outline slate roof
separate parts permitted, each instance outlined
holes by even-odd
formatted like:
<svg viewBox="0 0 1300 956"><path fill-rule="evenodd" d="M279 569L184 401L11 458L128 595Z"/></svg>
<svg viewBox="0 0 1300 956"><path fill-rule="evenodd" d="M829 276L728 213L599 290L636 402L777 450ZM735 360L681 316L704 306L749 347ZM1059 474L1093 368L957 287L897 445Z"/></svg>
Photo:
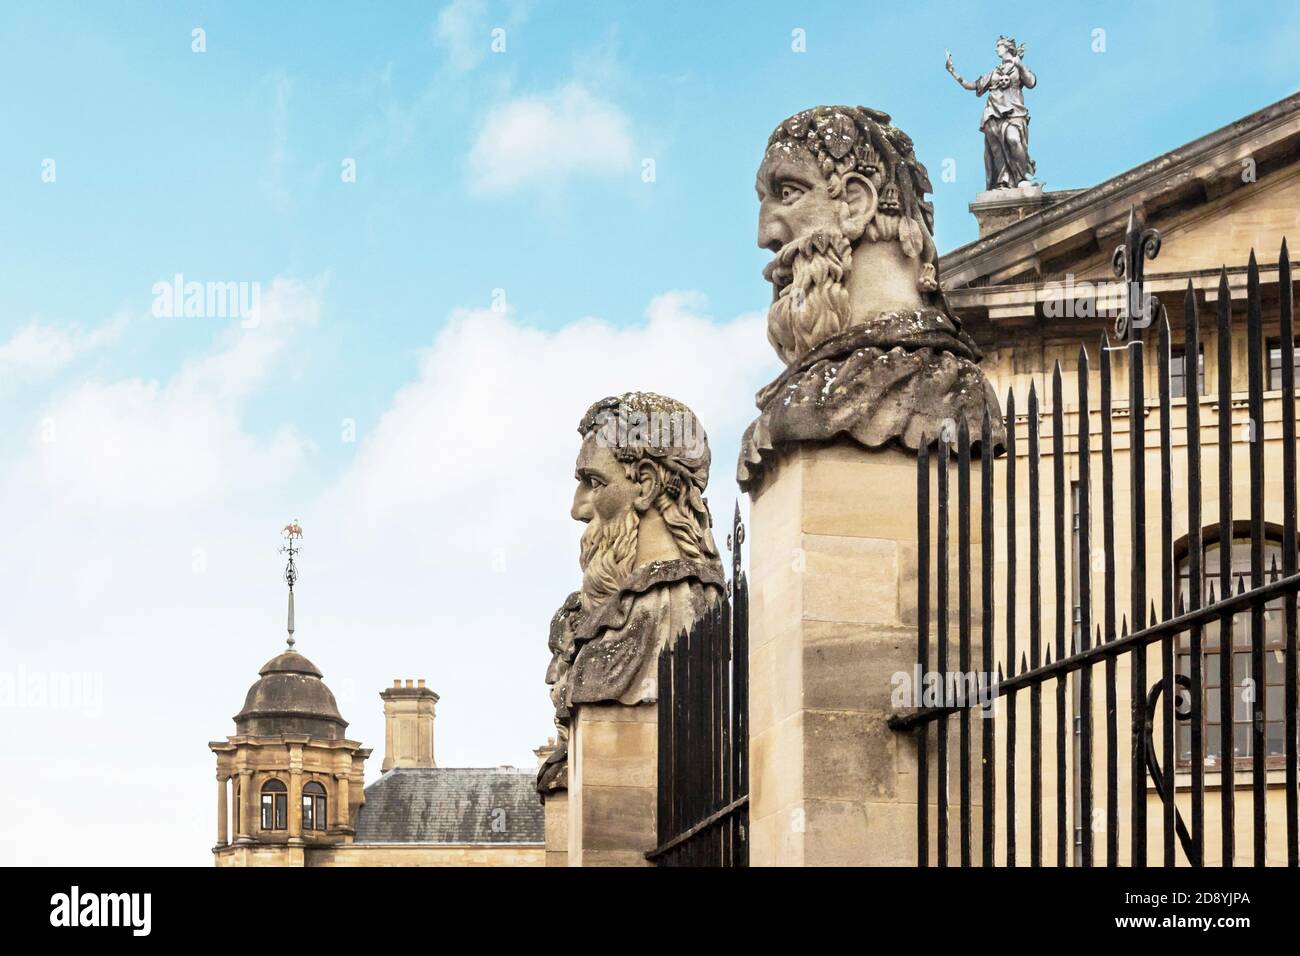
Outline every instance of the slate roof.
<svg viewBox="0 0 1300 956"><path fill-rule="evenodd" d="M543 808L536 794L533 771L510 768L394 768L365 789L365 802L358 814L355 843L476 844L524 843L541 844L544 840Z"/></svg>

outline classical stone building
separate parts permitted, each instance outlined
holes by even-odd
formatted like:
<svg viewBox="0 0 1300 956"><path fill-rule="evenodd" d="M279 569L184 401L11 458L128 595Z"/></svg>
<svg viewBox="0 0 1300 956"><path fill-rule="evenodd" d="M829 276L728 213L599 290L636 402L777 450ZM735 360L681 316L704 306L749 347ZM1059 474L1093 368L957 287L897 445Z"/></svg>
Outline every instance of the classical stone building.
<svg viewBox="0 0 1300 956"><path fill-rule="evenodd" d="M533 771L512 768L443 768L434 763L434 717L438 696L421 681L398 681L380 694L385 712L385 751L382 777L365 787L363 766L372 751L346 736L347 725L317 666L291 647L265 663L235 719L236 734L208 745L217 757L217 843L213 850L217 866L536 866L544 864L542 810L534 790Z"/></svg>
<svg viewBox="0 0 1300 956"><path fill-rule="evenodd" d="M1112 270L1112 255L1123 240L1132 210L1139 225L1160 231L1159 255L1145 263L1146 289L1162 302L1171 324L1174 516L1179 584L1186 595L1187 509L1180 504L1187 481L1187 402L1200 401L1207 584L1218 571L1218 428L1221 415L1231 415L1234 513L1233 581L1248 571L1249 451L1252 434L1264 442L1267 563L1280 558L1282 446L1280 378L1278 253L1284 238L1300 239L1300 94L1282 100L1090 188L1023 196L1015 190L971 204L980 225L980 238L941 257L940 280L951 306L985 355L981 365L1002 402L1013 387L1022 422L1031 382L1040 400L1044 476L1053 469L1051 379L1057 362L1062 368L1066 479L1072 492L1068 512L1078 515L1077 380L1080 346L1087 347L1091 368L1094 545L1098 544L1103 492L1099 481L1098 363L1102 334L1111 330L1126 290ZM1154 358L1149 358L1144 386L1147 460L1147 582L1160 581L1158 392ZM1245 315L1247 272L1252 249L1258 259L1264 323L1262 366L1266 389L1263 422L1251 425L1246 406L1248 355ZM1129 548L1128 433L1131 415L1126 357L1114 352L1116 519L1121 548ZM1269 863L1285 863L1281 688L1269 688ZM1206 726L1206 863L1218 864L1219 724ZM1230 408L1220 408L1217 314L1221 269L1225 270L1232 307ZM1181 724L1175 778L1180 812L1189 815L1189 725ZM1183 299L1189 280L1199 303L1199 354L1191 358L1184 347ZM1245 709L1235 717L1237 787L1249 783L1249 720ZM1158 846L1160 802L1149 782L1149 839ZM1045 486L1044 564L1051 568L1050 485ZM1119 712L1128 713L1127 657L1119 665ZM1019 567L1028 563L1028 529L1022 514L1017 533ZM1269 648L1281 648L1281 614L1274 612L1267 622ZM1067 581L1076 582L1078 526L1067 549ZM1237 846L1249 846L1250 814L1237 812ZM1076 762L1071 760L1067 785L1073 789L1074 840L1078 844ZM1268 654L1268 682L1282 683L1281 652ZM1017 618L1026 627L1030 618L1028 591L1021 586ZM1247 622L1239 617L1237 653L1248 659ZM1121 760L1119 792L1127 813L1129 766ZM996 574L1001 588L1007 559L999 532ZM1043 591L1043 620L1055 615L1053 588ZM1118 607L1128 608L1128 576L1120 574ZM1055 833L1045 833L1044 859L1055 859ZM1025 501L1028 468L1018 467L1019 501ZM1148 654L1148 673L1159 674L1158 646ZM1055 781L1048 774L1044 805L1055 803ZM1067 716L1077 736L1077 699L1072 698ZM1142 332L1149 351L1156 349L1156 327ZM1053 740L1055 715L1047 713L1043 734ZM1188 668L1186 644L1179 647L1178 667ZM1104 710L1097 706L1093 725L1103 726ZM1068 600L1077 602L1077 582ZM1206 720L1220 719L1212 707ZM1005 508L996 518L1005 527ZM1205 672L1217 676L1217 663Z"/></svg>

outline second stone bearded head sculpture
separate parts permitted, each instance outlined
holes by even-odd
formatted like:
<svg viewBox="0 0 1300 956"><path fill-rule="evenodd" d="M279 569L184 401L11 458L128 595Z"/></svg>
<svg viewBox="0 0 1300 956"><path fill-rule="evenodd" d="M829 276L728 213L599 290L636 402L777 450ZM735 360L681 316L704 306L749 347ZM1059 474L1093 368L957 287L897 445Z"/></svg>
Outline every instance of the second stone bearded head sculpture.
<svg viewBox="0 0 1300 956"><path fill-rule="evenodd" d="M634 392L596 402L578 425L583 439L574 471L578 483L570 515L586 524L580 546L582 626L575 636L576 653L569 674L569 703L615 700L630 704L656 699L657 651L721 597L724 579L704 494L711 462L707 439L694 414L682 403L653 393Z"/></svg>
<svg viewBox="0 0 1300 956"><path fill-rule="evenodd" d="M924 197L933 188L908 136L885 113L864 107L824 106L805 110L783 121L771 134L755 182L759 203L758 244L774 254L763 274L772 287L767 336L788 369L756 396L761 413L743 437L737 476L743 490L753 490L782 445L806 441L825 442L847 437L870 449L894 443L914 449L945 434L953 441L963 418L978 441L985 410L994 424L991 440L1000 445L1003 439L997 400L978 367L980 351L948 308L938 284L932 206Z"/></svg>
<svg viewBox="0 0 1300 956"><path fill-rule="evenodd" d="M595 609L612 597L635 568L649 560L686 560L717 565L719 557L703 492L707 483L710 458L707 440L692 412L679 402L649 393L633 393L594 404L578 427L584 437L575 472L578 483L571 515L588 525L581 538L580 563L583 571L582 606Z"/></svg>
<svg viewBox="0 0 1300 956"><path fill-rule="evenodd" d="M551 664L547 676L559 725L567 724L574 705L613 702L632 705L656 701L658 652L725 597L725 580L705 498L710 462L707 438L691 409L673 399L647 392L633 392L596 401L581 419L578 430L583 439L575 465L576 488L570 516L586 525L580 544L581 586L553 617L550 634ZM538 777L539 790L557 789L564 778L566 728L560 727L561 750L551 755Z"/></svg>

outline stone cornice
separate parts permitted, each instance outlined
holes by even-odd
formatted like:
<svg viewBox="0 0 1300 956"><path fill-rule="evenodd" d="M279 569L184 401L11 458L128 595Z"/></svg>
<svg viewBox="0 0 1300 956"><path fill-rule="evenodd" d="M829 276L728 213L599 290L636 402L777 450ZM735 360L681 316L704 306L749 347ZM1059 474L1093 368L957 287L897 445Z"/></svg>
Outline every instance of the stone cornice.
<svg viewBox="0 0 1300 956"><path fill-rule="evenodd" d="M986 287L971 287L954 290L946 293L950 306L957 310L985 308L990 309L990 319L995 320L1001 316L993 315L994 310L1003 310L1007 314L1029 314L1037 304L1062 298L1062 293L1071 289L1062 279L1045 280ZM1201 303L1217 302L1220 268L1201 270L1148 274L1144 278L1146 291L1162 295L1177 295L1183 293L1189 280L1200 294ZM1090 283L1102 299L1116 298L1124 294L1119 280L1108 279L1102 281L1074 280L1075 290L1086 289ZM1248 265L1226 266L1230 293L1234 300L1245 299ZM1261 264L1258 269L1262 289L1278 283L1278 266ZM1080 290L1075 297L1086 298Z"/></svg>
<svg viewBox="0 0 1300 956"><path fill-rule="evenodd" d="M259 736L237 735L228 737L226 741L209 742L208 747L215 752L230 752L242 747L281 747L293 745L303 745L317 749L331 749L362 753L368 756L371 750L363 748L360 742L346 739L332 740L297 734L283 734L285 735Z"/></svg>

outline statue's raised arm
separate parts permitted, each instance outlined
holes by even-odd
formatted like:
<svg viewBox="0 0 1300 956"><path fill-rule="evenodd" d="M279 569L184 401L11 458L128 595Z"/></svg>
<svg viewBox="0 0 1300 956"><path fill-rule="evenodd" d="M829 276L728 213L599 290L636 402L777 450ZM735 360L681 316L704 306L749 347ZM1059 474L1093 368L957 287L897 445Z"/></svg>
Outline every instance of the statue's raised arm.
<svg viewBox="0 0 1300 956"><path fill-rule="evenodd" d="M947 53L945 67L947 71L959 85L970 91L976 91L976 84L962 78L955 70L952 55L950 51L944 51Z"/></svg>

